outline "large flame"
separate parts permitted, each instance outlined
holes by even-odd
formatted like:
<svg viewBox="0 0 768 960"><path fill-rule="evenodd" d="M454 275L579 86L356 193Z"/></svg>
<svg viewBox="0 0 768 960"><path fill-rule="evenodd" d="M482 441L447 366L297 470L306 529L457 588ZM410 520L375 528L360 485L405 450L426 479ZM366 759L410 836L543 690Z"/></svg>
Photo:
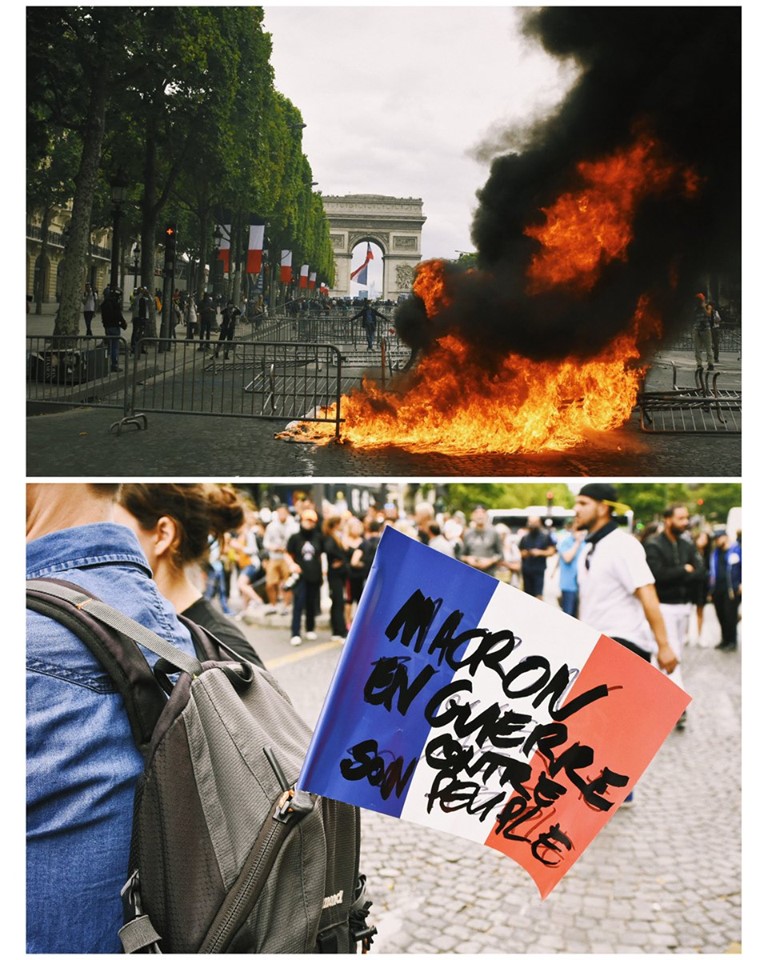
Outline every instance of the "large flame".
<svg viewBox="0 0 768 960"><path fill-rule="evenodd" d="M643 369L638 365L637 330L650 320L641 305L636 313L632 331L617 338L608 348L591 360L569 359L557 362L539 362L511 354L489 380L486 373L473 369L467 345L453 335L440 339L439 348L424 357L402 395L386 391L366 379L362 389L342 398L343 439L361 448L395 445L414 452L437 451L448 454L497 453L524 453L565 450L581 443L590 432L616 429L630 417ZM313 427L311 436L305 429L303 436L318 441L330 439L331 433Z"/></svg>
<svg viewBox="0 0 768 960"><path fill-rule="evenodd" d="M533 295L555 286L566 286L579 295L588 292L599 278L603 265L614 260L625 260L633 236L632 223L640 202L649 196L662 193L678 182L682 193L691 195L699 188L695 173L665 159L658 143L652 137L639 137L627 148L599 161L578 163L577 169L583 183L582 189L564 194L549 207L542 210L544 223L527 227L523 233L541 242L541 249L533 257L528 270L528 294Z"/></svg>
<svg viewBox="0 0 768 960"><path fill-rule="evenodd" d="M509 353L492 373L481 367L468 344L454 334L442 336L395 389L387 390L368 380L342 399L343 438L357 447L397 446L417 452L434 451L448 454L521 453L567 450L600 432L616 429L630 418L644 371L639 344L661 332L661 324L647 296L641 296L623 331L596 356L543 361ZM665 160L658 144L647 136L603 159L578 166L584 189L564 194L542 212L542 221L524 231L540 245L528 266L526 295L532 297L557 287L582 298L594 287L605 264L626 258L637 208L644 197L674 188L684 195L697 190L696 175ZM428 320L436 317L451 303L442 260L420 263L412 289L423 300ZM303 427L291 435L319 441L331 438L321 429Z"/></svg>

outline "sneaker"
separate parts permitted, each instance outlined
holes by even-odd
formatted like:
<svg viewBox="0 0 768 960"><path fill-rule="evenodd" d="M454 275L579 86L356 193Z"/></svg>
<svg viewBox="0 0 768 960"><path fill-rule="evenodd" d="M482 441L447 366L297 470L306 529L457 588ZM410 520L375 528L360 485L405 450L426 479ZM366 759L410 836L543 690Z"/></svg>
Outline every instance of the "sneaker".
<svg viewBox="0 0 768 960"><path fill-rule="evenodd" d="M714 365L713 363L709 363L707 366L707 370L710 371L714 371Z"/></svg>
<svg viewBox="0 0 768 960"><path fill-rule="evenodd" d="M687 713L685 710L678 720L676 724L676 730L684 730L686 725L687 719Z"/></svg>
<svg viewBox="0 0 768 960"><path fill-rule="evenodd" d="M293 646L298 646L302 644L302 639L300 635L296 635L290 638L290 644Z"/></svg>
<svg viewBox="0 0 768 960"><path fill-rule="evenodd" d="M346 641L346 637L339 635L332 635L331 640L342 644Z"/></svg>
<svg viewBox="0 0 768 960"><path fill-rule="evenodd" d="M318 634L313 631L308 631L306 634L306 639L310 641L313 641L317 639L317 635Z"/></svg>

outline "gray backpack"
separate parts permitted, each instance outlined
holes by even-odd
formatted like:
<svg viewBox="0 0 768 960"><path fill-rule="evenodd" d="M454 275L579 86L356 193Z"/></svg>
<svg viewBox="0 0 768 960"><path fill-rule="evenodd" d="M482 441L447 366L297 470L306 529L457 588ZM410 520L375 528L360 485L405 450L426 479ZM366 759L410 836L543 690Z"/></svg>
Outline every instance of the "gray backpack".
<svg viewBox="0 0 768 960"><path fill-rule="evenodd" d="M202 952L271 953L356 952L358 942L366 953L376 929L368 926L364 876L359 873L360 822L357 808L293 789L312 733L271 676L237 655L201 627L187 620L198 657L191 657L141 625L72 584L50 579L27 583L27 606L64 624L84 641L122 694L137 747L145 757L145 769L136 787L131 853L123 895L126 922L119 932L125 952L191 953ZM151 668L137 643L161 658Z"/></svg>

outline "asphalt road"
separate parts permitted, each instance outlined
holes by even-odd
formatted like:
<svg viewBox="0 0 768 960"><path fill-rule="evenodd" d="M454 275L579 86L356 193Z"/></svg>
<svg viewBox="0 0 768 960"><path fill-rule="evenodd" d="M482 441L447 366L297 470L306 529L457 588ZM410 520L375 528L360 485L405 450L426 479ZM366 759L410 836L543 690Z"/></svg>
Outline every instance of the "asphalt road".
<svg viewBox="0 0 768 960"><path fill-rule="evenodd" d="M97 406L69 408L28 406L26 429L27 475L31 477L129 477L212 476L223 478L249 477L436 476L540 477L557 476L670 476L735 478L741 475L741 434L720 427L710 416L706 433L679 432L661 433L643 431L638 410L621 429L591 437L589 442L562 453L447 455L437 450L415 453L396 445L362 449L345 442L319 445L276 438L290 422L288 418L267 420L246 416L147 412L145 430L130 424L119 432L112 429L122 417L118 401L115 408ZM659 352L647 380L647 390L671 390L674 364L677 387L694 386L694 363L691 351ZM720 391L741 391L741 354L722 351L718 368ZM27 317L27 334L44 337L51 331L51 317ZM142 396L150 409L163 406L162 389L149 395L143 382L139 387L135 409L140 412ZM235 414L249 411L239 398L226 400L225 391L218 386L224 408ZM220 384L228 383L222 371L216 376ZM361 373L354 365L344 373ZM174 380L172 372L160 380ZM344 380L344 391L353 381Z"/></svg>

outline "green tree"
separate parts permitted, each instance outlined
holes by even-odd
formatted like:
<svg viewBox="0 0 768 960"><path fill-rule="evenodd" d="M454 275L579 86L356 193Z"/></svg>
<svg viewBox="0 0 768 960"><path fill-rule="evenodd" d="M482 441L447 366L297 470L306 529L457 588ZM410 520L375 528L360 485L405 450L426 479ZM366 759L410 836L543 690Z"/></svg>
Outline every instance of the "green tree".
<svg viewBox="0 0 768 960"><path fill-rule="evenodd" d="M126 52L121 40L132 19L130 8L28 7L27 15L28 113L28 148L32 163L38 167L45 162L45 151L65 141L58 135L69 130L79 139L80 147L72 194L72 209L62 271L60 308L54 330L54 334L76 334L79 324L84 265L87 259L93 198L97 188L105 129L107 104L112 91L120 87Z"/></svg>

